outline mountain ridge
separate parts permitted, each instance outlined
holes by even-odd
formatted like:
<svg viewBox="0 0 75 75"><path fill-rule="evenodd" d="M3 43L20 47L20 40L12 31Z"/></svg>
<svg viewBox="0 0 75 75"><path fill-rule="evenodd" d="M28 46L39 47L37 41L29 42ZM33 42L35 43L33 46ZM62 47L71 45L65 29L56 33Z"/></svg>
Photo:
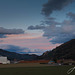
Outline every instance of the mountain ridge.
<svg viewBox="0 0 75 75"><path fill-rule="evenodd" d="M25 54L21 54L13 52L5 51L7 50L0 49L0 54L1 56L5 56L10 60L15 60L13 59L20 60L35 60L37 57L37 55L31 54L33 55Z"/></svg>
<svg viewBox="0 0 75 75"><path fill-rule="evenodd" d="M0 49L0 55L3 56L8 56L6 57L10 60L15 60L13 59L20 60L45 60L49 59L47 60L54 59L71 59L75 60L75 55L74 57L75 53L75 39L73 39L69 41L62 44L51 51L47 51L45 52L40 56L38 56L34 54L30 55L28 54L21 54L13 52L5 51L7 50Z"/></svg>
<svg viewBox="0 0 75 75"><path fill-rule="evenodd" d="M37 58L42 59L71 59L75 60L75 55L74 57L75 53L75 39L73 39L69 41L64 43L64 44L61 45L57 47L51 51L48 51L44 53L39 57Z"/></svg>

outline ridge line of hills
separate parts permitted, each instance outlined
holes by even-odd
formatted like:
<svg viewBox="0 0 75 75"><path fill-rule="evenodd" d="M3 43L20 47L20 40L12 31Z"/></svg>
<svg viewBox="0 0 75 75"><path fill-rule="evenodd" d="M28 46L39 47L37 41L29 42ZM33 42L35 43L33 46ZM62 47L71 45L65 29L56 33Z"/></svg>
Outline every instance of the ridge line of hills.
<svg viewBox="0 0 75 75"><path fill-rule="evenodd" d="M5 51L7 50L0 49L0 56L5 56L10 60L16 60L14 59L19 60L35 60L37 56L38 55L32 54L33 55L25 54L21 54L13 52Z"/></svg>
<svg viewBox="0 0 75 75"><path fill-rule="evenodd" d="M13 59L20 60L41 60L45 59L43 60L57 59L71 59L75 60L75 39L73 39L57 47L51 51L47 51L40 56L38 56L34 54L31 55L27 54L19 54L14 52L10 52L0 49L0 55L3 56L7 56L9 60L15 60Z"/></svg>
<svg viewBox="0 0 75 75"><path fill-rule="evenodd" d="M51 51L47 51L44 53L39 57L37 58L42 59L71 59L75 60L75 39L73 39L57 47Z"/></svg>

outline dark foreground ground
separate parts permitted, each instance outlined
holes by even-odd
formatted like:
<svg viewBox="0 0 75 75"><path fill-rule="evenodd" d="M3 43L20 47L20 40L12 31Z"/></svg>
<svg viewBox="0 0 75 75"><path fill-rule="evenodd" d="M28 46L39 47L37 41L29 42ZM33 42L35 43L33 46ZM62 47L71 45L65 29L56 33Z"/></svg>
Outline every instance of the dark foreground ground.
<svg viewBox="0 0 75 75"><path fill-rule="evenodd" d="M71 68L75 66L54 66L46 65L42 64L44 65L40 64L12 64L10 65L0 65L0 75L67 75L68 75L67 71ZM70 75L75 75L75 70L70 74L69 74Z"/></svg>

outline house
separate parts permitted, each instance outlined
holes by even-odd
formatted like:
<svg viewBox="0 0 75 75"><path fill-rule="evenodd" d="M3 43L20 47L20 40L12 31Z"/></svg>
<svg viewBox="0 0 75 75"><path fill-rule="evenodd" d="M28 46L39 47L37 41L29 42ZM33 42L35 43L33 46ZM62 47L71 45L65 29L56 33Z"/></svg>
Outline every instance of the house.
<svg viewBox="0 0 75 75"><path fill-rule="evenodd" d="M10 64L10 62L7 58L7 57L0 56L0 64Z"/></svg>
<svg viewBox="0 0 75 75"><path fill-rule="evenodd" d="M57 60L58 65L59 64L66 65L71 65L75 63L75 61L71 59L59 59L61 60Z"/></svg>
<svg viewBox="0 0 75 75"><path fill-rule="evenodd" d="M54 64L55 62L51 60L47 63L50 64Z"/></svg>

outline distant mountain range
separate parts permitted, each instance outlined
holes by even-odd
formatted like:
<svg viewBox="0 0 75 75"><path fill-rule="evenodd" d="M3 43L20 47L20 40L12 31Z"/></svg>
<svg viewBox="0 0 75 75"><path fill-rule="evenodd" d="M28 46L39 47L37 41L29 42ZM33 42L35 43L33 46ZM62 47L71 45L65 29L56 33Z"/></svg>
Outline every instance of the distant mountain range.
<svg viewBox="0 0 75 75"><path fill-rule="evenodd" d="M35 60L37 57L37 55L33 54L32 55L26 54L20 54L13 52L11 52L0 49L0 56L5 56L10 60Z"/></svg>
<svg viewBox="0 0 75 75"><path fill-rule="evenodd" d="M51 51L47 51L40 56L39 56L32 54L33 55L25 54L20 54L13 52L11 52L0 49L0 55L3 56L7 56L9 60L15 60L13 59L20 60L33 60L46 59L71 59L75 60L75 39L73 39L57 47Z"/></svg>
<svg viewBox="0 0 75 75"><path fill-rule="evenodd" d="M44 53L39 57L37 58L42 59L71 59L75 60L75 39L73 39L57 47L51 51L47 51Z"/></svg>

